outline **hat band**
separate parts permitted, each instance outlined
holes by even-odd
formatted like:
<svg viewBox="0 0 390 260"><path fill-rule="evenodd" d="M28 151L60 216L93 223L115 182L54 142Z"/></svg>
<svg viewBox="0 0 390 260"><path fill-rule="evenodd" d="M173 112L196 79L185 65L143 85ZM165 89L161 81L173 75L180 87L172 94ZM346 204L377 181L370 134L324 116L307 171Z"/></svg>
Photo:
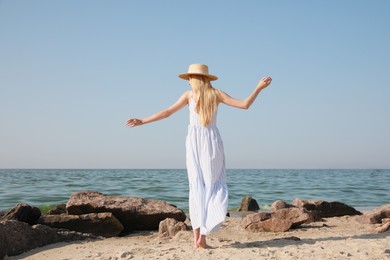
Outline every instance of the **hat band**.
<svg viewBox="0 0 390 260"><path fill-rule="evenodd" d="M203 74L208 75L208 72L206 72L202 70L195 70L197 69L189 71L188 70L188 74Z"/></svg>

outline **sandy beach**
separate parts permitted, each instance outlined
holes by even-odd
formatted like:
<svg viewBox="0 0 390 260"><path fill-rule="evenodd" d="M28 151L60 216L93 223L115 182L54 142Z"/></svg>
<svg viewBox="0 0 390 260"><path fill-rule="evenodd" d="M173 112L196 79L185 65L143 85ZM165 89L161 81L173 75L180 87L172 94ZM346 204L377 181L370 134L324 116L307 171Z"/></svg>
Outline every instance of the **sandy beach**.
<svg viewBox="0 0 390 260"><path fill-rule="evenodd" d="M67 243L59 243L32 250L19 256L9 257L9 259L103 259L213 259L390 259L390 232L375 235L371 232L375 225L358 223L355 216L326 218L324 222L317 222L306 224L287 232L281 233L266 232L252 233L242 228L240 224L242 219L238 217L227 218L219 231L211 234L208 238L209 249L194 249L192 241L192 231L181 231L172 238L164 238L159 236L158 232L139 232L123 237Z"/></svg>

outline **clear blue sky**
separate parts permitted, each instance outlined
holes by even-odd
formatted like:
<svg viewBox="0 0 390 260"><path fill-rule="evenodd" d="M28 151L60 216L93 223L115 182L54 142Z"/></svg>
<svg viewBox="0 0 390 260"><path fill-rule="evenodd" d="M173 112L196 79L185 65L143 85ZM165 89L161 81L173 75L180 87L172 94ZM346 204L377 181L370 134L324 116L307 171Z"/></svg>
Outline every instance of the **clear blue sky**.
<svg viewBox="0 0 390 260"><path fill-rule="evenodd" d="M186 71L190 63L208 63L211 72L220 78L213 85L238 98L245 98L253 89L262 76L270 75L274 79L271 86L262 92L249 111L220 106L218 123L224 142L228 168L390 168L390 85L388 80L390 69L390 1L101 1L20 1L2 0L0 4L0 168L185 168L185 152L184 145L188 122L188 112L186 108L165 120L133 129L124 127L128 117L145 117L171 105L188 87L187 83L176 76Z"/></svg>

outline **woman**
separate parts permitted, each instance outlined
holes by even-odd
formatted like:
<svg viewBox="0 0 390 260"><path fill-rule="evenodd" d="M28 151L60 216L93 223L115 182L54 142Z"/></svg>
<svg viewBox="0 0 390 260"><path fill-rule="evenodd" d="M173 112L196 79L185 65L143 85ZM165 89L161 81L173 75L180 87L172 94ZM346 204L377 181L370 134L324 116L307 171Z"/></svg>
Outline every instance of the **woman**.
<svg viewBox="0 0 390 260"><path fill-rule="evenodd" d="M186 105L189 105L190 119L186 141L186 161L189 183L189 202L190 218L194 234L194 247L207 248L206 237L211 231L215 231L224 220L228 209L228 194L226 182L224 149L221 137L218 129L216 125L217 109L219 104L222 103L237 108L248 109L256 99L261 90L267 87L273 80L269 77L265 77L261 79L253 92L246 98L242 100L231 97L223 91L212 88L211 81L218 80L216 76L209 74L207 66L202 64L191 64L187 73L180 74L179 77L183 79L188 80L192 90L187 91L179 98L175 104L155 114L143 119L132 118L127 121L127 125L131 127L139 126L145 124L166 118L175 113Z"/></svg>

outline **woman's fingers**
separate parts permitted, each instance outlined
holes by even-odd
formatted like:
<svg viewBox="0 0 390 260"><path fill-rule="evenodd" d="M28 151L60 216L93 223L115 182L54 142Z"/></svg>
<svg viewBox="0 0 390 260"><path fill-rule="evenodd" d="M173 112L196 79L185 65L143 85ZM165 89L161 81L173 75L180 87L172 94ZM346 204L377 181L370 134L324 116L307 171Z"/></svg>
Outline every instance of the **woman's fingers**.
<svg viewBox="0 0 390 260"><path fill-rule="evenodd" d="M126 121L126 125L130 127L134 127L142 124L142 121L138 119L130 119Z"/></svg>
<svg viewBox="0 0 390 260"><path fill-rule="evenodd" d="M272 78L270 77L265 77L261 80L264 82L268 84L270 84L272 80Z"/></svg>
<svg viewBox="0 0 390 260"><path fill-rule="evenodd" d="M126 125L132 127L134 127L136 124L136 119L129 119L128 121L127 119Z"/></svg>

